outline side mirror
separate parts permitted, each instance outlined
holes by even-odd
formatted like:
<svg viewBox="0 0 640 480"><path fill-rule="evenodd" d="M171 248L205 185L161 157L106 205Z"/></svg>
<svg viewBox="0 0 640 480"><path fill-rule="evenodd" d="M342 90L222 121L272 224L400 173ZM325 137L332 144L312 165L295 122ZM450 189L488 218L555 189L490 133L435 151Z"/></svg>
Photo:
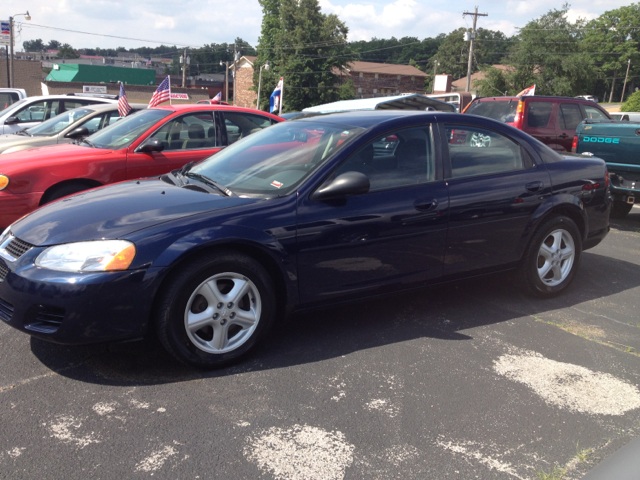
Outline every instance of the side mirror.
<svg viewBox="0 0 640 480"><path fill-rule="evenodd" d="M164 142L158 138L149 138L140 145L136 150L138 152L147 152L145 153L158 152L164 150Z"/></svg>
<svg viewBox="0 0 640 480"><path fill-rule="evenodd" d="M4 123L7 125L11 125L19 123L19 119L15 116L11 116L7 118Z"/></svg>
<svg viewBox="0 0 640 480"><path fill-rule="evenodd" d="M350 171L340 175L313 193L310 199L313 201L321 201L335 199L364 194L368 192L370 188L370 182L368 177L364 174L360 172Z"/></svg>
<svg viewBox="0 0 640 480"><path fill-rule="evenodd" d="M88 136L90 133L87 127L85 126L81 126L74 129L65 135L66 138L76 138Z"/></svg>

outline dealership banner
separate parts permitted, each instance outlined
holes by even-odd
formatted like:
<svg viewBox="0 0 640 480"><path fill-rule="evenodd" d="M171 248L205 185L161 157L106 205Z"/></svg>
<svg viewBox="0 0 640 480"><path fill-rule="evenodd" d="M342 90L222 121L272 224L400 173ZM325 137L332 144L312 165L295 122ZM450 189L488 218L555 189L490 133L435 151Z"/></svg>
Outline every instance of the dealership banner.
<svg viewBox="0 0 640 480"><path fill-rule="evenodd" d="M184 93L171 93L171 99L182 100L189 100L189 95Z"/></svg>
<svg viewBox="0 0 640 480"><path fill-rule="evenodd" d="M103 94L107 94L107 86L83 86L83 93L92 93Z"/></svg>

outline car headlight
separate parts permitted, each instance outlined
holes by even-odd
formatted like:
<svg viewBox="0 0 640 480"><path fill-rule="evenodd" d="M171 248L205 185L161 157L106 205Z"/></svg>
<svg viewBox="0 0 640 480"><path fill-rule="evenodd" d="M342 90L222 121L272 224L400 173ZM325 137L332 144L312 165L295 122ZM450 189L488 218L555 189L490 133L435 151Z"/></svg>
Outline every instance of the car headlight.
<svg viewBox="0 0 640 480"><path fill-rule="evenodd" d="M0 191L5 189L9 184L9 177L8 177L5 175L0 174Z"/></svg>
<svg viewBox="0 0 640 480"><path fill-rule="evenodd" d="M123 240L106 240L102 241L91 241L66 244L49 247L38 256L35 262L37 266L53 270L72 272L101 272L125 270L131 265L136 253L136 248L133 243Z"/></svg>

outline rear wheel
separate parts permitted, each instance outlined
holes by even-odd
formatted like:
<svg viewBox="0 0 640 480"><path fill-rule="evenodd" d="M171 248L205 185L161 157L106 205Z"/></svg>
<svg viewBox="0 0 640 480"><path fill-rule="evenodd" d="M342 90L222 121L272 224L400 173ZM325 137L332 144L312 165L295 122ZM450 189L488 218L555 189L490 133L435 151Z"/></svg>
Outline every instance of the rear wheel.
<svg viewBox="0 0 640 480"><path fill-rule="evenodd" d="M581 255L582 245L580 233L576 225L570 218L563 216L557 216L546 221L540 228L527 249L519 272L522 285L531 294L542 297L553 297L568 287L575 276Z"/></svg>
<svg viewBox="0 0 640 480"><path fill-rule="evenodd" d="M265 269L256 261L250 257L230 251L221 251L199 259L183 267L161 292L156 307L156 327L161 343L178 360L189 365L204 368L215 368L235 362L248 353L267 333L273 323L276 309L275 292L272 281Z"/></svg>
<svg viewBox="0 0 640 480"><path fill-rule="evenodd" d="M610 213L611 218L624 218L631 210L634 205L628 203L616 200L613 203L611 210L611 215Z"/></svg>

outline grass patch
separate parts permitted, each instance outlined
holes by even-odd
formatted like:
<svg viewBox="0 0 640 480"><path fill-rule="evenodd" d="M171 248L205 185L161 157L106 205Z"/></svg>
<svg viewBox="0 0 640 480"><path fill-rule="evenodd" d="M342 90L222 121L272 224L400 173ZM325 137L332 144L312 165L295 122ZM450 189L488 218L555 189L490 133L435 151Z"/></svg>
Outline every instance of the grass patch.
<svg viewBox="0 0 640 480"><path fill-rule="evenodd" d="M540 480L562 480L566 474L566 470L555 465L552 471L548 473L543 470L536 471L536 477Z"/></svg>

